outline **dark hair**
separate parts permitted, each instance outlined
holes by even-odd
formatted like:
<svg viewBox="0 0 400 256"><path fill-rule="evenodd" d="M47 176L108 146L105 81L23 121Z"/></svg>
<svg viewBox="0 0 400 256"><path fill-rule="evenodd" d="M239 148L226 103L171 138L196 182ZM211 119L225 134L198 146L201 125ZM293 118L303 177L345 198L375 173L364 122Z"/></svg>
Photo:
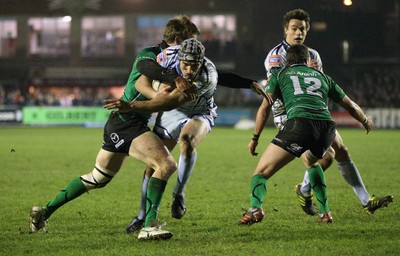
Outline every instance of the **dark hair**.
<svg viewBox="0 0 400 256"><path fill-rule="evenodd" d="M171 43L175 41L176 37L178 37L183 40L194 37L195 36L200 35L200 31L195 24L191 21L189 17L185 15L178 15L168 21L165 28L163 38L167 43Z"/></svg>
<svg viewBox="0 0 400 256"><path fill-rule="evenodd" d="M294 64L300 64L307 63L307 61L309 58L309 51L308 47L302 44L295 44L288 49L286 55L286 66L290 66Z"/></svg>
<svg viewBox="0 0 400 256"><path fill-rule="evenodd" d="M283 26L284 30L288 25L291 19L296 19L307 22L306 23L306 30L308 31L310 27L310 17L308 13L302 9L295 9L286 13L283 17Z"/></svg>

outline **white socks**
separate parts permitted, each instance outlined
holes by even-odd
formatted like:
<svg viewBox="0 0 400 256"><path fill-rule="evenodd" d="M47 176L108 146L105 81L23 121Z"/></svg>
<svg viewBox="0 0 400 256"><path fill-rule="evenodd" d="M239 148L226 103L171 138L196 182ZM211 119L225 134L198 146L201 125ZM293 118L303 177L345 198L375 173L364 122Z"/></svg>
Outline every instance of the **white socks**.
<svg viewBox="0 0 400 256"><path fill-rule="evenodd" d="M143 176L142 186L141 203L139 212L138 217L140 219L145 219L146 215L146 211L147 193L147 188L149 180L150 179L146 177L145 172Z"/></svg>
<svg viewBox="0 0 400 256"><path fill-rule="evenodd" d="M360 175L357 168L354 163L350 160L349 161L339 162L338 163L338 167L343 177L346 181L353 189L359 198L363 206L367 204L370 197L370 195L367 191L364 185Z"/></svg>
<svg viewBox="0 0 400 256"><path fill-rule="evenodd" d="M197 158L197 152L193 151L191 156L190 157L186 157L181 154L179 158L178 167L178 174L177 181L174 188L174 194L181 195L183 195L185 190L186 185L191 174L194 168Z"/></svg>

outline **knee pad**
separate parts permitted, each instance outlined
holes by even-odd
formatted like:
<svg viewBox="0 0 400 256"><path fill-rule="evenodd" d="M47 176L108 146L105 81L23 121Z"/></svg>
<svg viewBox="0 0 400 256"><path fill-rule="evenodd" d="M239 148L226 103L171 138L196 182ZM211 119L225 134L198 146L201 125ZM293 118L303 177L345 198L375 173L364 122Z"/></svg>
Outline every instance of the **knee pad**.
<svg viewBox="0 0 400 256"><path fill-rule="evenodd" d="M114 176L106 171L101 170L95 166L92 172L88 174L82 175L80 178L82 182L88 190L96 188L101 188L105 186L111 181Z"/></svg>

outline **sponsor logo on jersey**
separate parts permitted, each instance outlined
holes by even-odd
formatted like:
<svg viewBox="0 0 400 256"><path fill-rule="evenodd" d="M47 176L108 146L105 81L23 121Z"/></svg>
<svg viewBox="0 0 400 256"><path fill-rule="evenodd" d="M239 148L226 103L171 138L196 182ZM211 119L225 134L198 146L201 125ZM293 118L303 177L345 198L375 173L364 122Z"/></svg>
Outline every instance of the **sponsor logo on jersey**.
<svg viewBox="0 0 400 256"><path fill-rule="evenodd" d="M281 65L281 56L279 55L270 55L268 59L268 63L270 67L280 67Z"/></svg>

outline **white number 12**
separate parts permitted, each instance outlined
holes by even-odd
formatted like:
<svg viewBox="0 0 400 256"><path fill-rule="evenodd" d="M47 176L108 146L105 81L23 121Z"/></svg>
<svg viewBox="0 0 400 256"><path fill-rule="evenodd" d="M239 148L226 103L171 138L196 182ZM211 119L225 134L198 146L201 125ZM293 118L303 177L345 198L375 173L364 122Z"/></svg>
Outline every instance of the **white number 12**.
<svg viewBox="0 0 400 256"><path fill-rule="evenodd" d="M322 93L317 91L321 88L321 82L319 79L311 77L305 77L304 80L305 84L309 84L309 85L306 89L306 93L310 95L314 95L322 98ZM299 78L298 76L290 76L291 81L292 79L294 90L294 95L302 94L304 93L302 89L301 88Z"/></svg>

